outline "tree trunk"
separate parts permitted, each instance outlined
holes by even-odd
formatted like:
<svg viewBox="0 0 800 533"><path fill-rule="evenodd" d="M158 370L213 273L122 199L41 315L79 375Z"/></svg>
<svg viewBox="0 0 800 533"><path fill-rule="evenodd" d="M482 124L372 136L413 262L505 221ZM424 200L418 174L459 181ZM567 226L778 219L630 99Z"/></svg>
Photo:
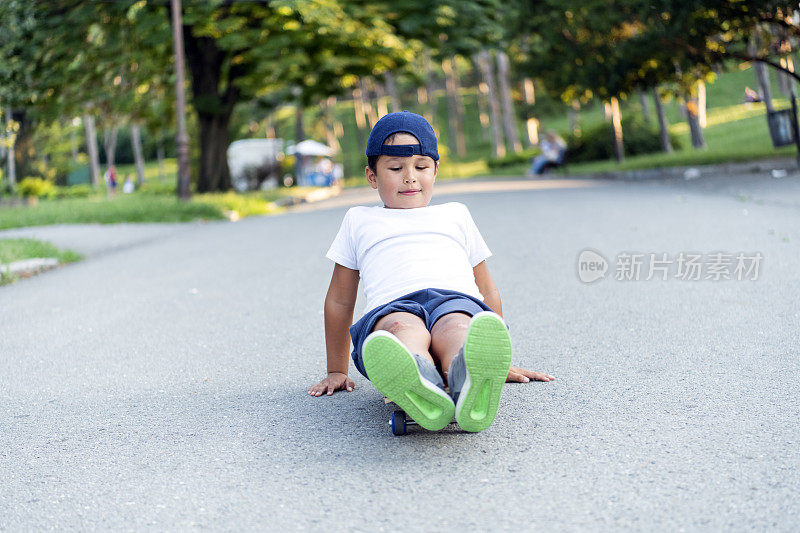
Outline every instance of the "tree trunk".
<svg viewBox="0 0 800 533"><path fill-rule="evenodd" d="M610 102L605 102L603 103L604 115L604 120L607 122L611 122L613 117L612 108Z"/></svg>
<svg viewBox="0 0 800 533"><path fill-rule="evenodd" d="M337 120L334 111L337 98L335 96L331 96L322 102L323 112L323 123L325 131L327 145L339 152L341 148L338 138L337 131L341 131L341 125L337 126L338 121Z"/></svg>
<svg viewBox="0 0 800 533"><path fill-rule="evenodd" d="M210 113L198 113L198 123L200 131L200 174L198 178L196 190L201 193L206 192L225 191L230 189L232 185L227 160L227 147L229 143L229 134L228 129L230 116Z"/></svg>
<svg viewBox="0 0 800 533"><path fill-rule="evenodd" d="M657 88L653 87L651 91L657 118L658 119L660 139L663 151L670 154L673 150L668 129L668 125L665 113Z"/></svg>
<svg viewBox="0 0 800 533"><path fill-rule="evenodd" d="M361 89L359 85L354 85L352 92L352 96L356 127L356 135L359 146L365 146L364 135L364 131L366 127L366 122L360 93Z"/></svg>
<svg viewBox="0 0 800 533"><path fill-rule="evenodd" d="M790 96L794 92L796 87L796 83L795 79L791 76L787 76L788 81L788 85ZM791 73L795 72L793 59L791 56L787 56L787 67Z"/></svg>
<svg viewBox="0 0 800 533"><path fill-rule="evenodd" d="M778 87L780 92L785 96L789 96L790 90L790 77L784 72L780 71L777 73L778 81ZM780 64L782 68L789 69L786 57L780 57Z"/></svg>
<svg viewBox="0 0 800 533"><path fill-rule="evenodd" d="M138 125L132 123L131 128L131 135L137 178L137 187L141 187L144 183L145 176L145 164L142 151L142 147L140 129Z"/></svg>
<svg viewBox="0 0 800 533"><path fill-rule="evenodd" d="M353 105L355 116L356 125L358 130L360 131L366 128L365 112L362 105L361 90L360 84L353 87L352 92Z"/></svg>
<svg viewBox="0 0 800 533"><path fill-rule="evenodd" d="M616 97L612 97L610 102L614 139L614 152L617 162L621 162L625 159L623 140L623 134L621 124L621 117L618 99Z"/></svg>
<svg viewBox="0 0 800 533"><path fill-rule="evenodd" d="M227 191L232 187L230 173L227 161L227 150L229 143L229 123L235 105L241 96L233 81L244 73L241 66L233 65L223 70L223 65L227 63L226 52L219 49L214 38L193 36L190 27L185 27L183 35L186 47L186 55L190 68L194 107L197 113L200 132L200 166L196 189L199 192Z"/></svg>
<svg viewBox="0 0 800 533"><path fill-rule="evenodd" d="M487 84L484 82L480 82L478 86L478 91L476 95L477 106L479 111L479 119L481 126L482 139L488 141L490 138L490 121L489 117L488 88Z"/></svg>
<svg viewBox="0 0 800 533"><path fill-rule="evenodd" d="M192 53L196 60L200 60L201 51L199 43L193 40L190 27L186 28L185 36L182 20L182 8L179 0L170 0L170 22L172 27L175 87L176 140L177 172L176 189L177 197L184 202L189 200L191 196L191 180L189 140L186 123L185 58L186 60L185 45L191 41ZM198 79L203 75L202 69L198 69ZM215 90L209 84L205 90ZM208 182L204 182L205 187Z"/></svg>
<svg viewBox="0 0 800 533"><path fill-rule="evenodd" d="M163 140L160 140L158 144L156 152L158 167L159 181L163 182L165 178L165 172L164 165L165 151L163 145Z"/></svg>
<svg viewBox="0 0 800 533"><path fill-rule="evenodd" d="M386 88L390 99L391 109L392 112L397 112L401 111L401 106L394 75L388 70L385 74Z"/></svg>
<svg viewBox="0 0 800 533"><path fill-rule="evenodd" d="M643 117L645 122L649 125L651 122L651 115L648 101L645 94L641 89L636 91L639 99Z"/></svg>
<svg viewBox="0 0 800 533"><path fill-rule="evenodd" d="M87 114L83 119L87 145L87 151L89 156L91 181L92 187L97 187L100 181L100 165L99 160L97 139L96 135L94 118Z"/></svg>
<svg viewBox="0 0 800 533"><path fill-rule="evenodd" d="M703 80L698 80L697 85L697 112L699 124L701 128L707 128L706 102L706 88L705 84Z"/></svg>
<svg viewBox="0 0 800 533"><path fill-rule="evenodd" d="M706 148L706 145L703 132L699 118L699 112L698 99L696 95L687 95L686 100L687 120L690 130L692 147L696 149L702 149Z"/></svg>
<svg viewBox="0 0 800 533"><path fill-rule="evenodd" d="M761 88L761 96L768 112L774 111L769 76L766 65L759 61L753 61L752 63L758 86ZM754 32L748 48L749 54L753 56L757 55L760 45L757 27Z"/></svg>
<svg viewBox="0 0 800 533"><path fill-rule="evenodd" d="M510 60L504 51L497 51L498 74L501 100L504 119L503 123L506 137L511 148L515 152L521 151L522 147L519 139L509 79Z"/></svg>
<svg viewBox="0 0 800 533"><path fill-rule="evenodd" d="M379 119L389 113L384 87L380 83L375 82L373 85L375 95L377 112Z"/></svg>
<svg viewBox="0 0 800 533"><path fill-rule="evenodd" d="M527 135L525 137L527 147L530 148L538 144L538 122L533 116L530 109L535 103L535 88L532 78L526 77L523 81L523 92L527 108L526 113L526 131Z"/></svg>
<svg viewBox="0 0 800 533"><path fill-rule="evenodd" d="M295 145L305 140L305 132L303 118L303 107L299 104L297 104L295 114Z"/></svg>
<svg viewBox="0 0 800 533"><path fill-rule="evenodd" d="M272 115L268 115L265 119L265 138L275 139L276 137L275 124Z"/></svg>
<svg viewBox="0 0 800 533"><path fill-rule="evenodd" d="M16 169L15 152L14 148L16 140L16 133L12 133L13 139L8 146L7 162L8 178L8 186L13 190L16 185ZM12 121L12 112L9 105L6 109L6 122L8 126ZM10 131L10 128L6 127L6 131Z"/></svg>
<svg viewBox="0 0 800 533"><path fill-rule="evenodd" d="M114 126L104 131L104 147L106 159L106 165L108 169L115 164L115 154L118 132L118 126Z"/></svg>
<svg viewBox="0 0 800 533"><path fill-rule="evenodd" d="M361 89L360 93L361 95L361 104L367 115L370 127L371 129L376 124L379 118L372 104L372 96L369 90L369 86L363 77L359 82Z"/></svg>
<svg viewBox="0 0 800 533"><path fill-rule="evenodd" d="M466 149L463 128L463 107L459 91L459 86L457 74L455 70L455 56L443 60L442 65L445 75L449 125L448 138L448 145L450 152L462 157L466 156Z"/></svg>
<svg viewBox="0 0 800 533"><path fill-rule="evenodd" d="M500 107L497 100L497 90L492 65L492 60L488 50L482 50L476 57L476 61L484 79L487 88L489 105L491 118L491 125L493 141L493 156L497 158L506 156L506 149L501 126L501 116Z"/></svg>
<svg viewBox="0 0 800 533"><path fill-rule="evenodd" d="M305 132L303 124L303 107L298 103L296 107L295 116L295 146L305 139ZM300 154L295 154L295 169L296 185L305 185L303 158Z"/></svg>
<svg viewBox="0 0 800 533"><path fill-rule="evenodd" d="M568 115L570 130L574 136L581 136L581 129L579 120L580 102L576 99L572 101L569 111L568 109Z"/></svg>
<svg viewBox="0 0 800 533"><path fill-rule="evenodd" d="M438 136L440 130L438 126L439 122L438 101L435 92L435 77L431 63L430 54L426 51L425 56L426 84L426 92L428 100L430 120L428 119Z"/></svg>
<svg viewBox="0 0 800 533"><path fill-rule="evenodd" d="M72 159L73 163L78 163L79 149L77 138L77 125L74 120L71 122L72 126L70 129L70 143Z"/></svg>

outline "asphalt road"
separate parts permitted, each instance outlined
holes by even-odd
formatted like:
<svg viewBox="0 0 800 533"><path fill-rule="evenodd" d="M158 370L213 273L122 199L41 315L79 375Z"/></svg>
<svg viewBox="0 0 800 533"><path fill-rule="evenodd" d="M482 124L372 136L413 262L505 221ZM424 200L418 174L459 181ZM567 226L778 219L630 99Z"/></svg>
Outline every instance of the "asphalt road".
<svg viewBox="0 0 800 533"><path fill-rule="evenodd" d="M56 529L211 530L594 530L796 530L800 519L800 283L800 176L778 179L756 176L637 183L552 181L494 192L442 187L434 202L466 202L494 255L488 260L512 332L516 364L556 375L556 382L506 386L497 422L485 432L467 435L456 428L392 437L387 424L390 411L377 391L352 368L356 390L312 399L305 390L325 373L322 305L333 265L323 256L346 209L341 199L282 216L203 224L35 228L0 235L35 235L88 253L86 260L0 289L0 531ZM577 255L589 247L613 262L619 253L760 252L763 258L756 281L616 280L612 263L606 279L586 285L577 278Z"/></svg>

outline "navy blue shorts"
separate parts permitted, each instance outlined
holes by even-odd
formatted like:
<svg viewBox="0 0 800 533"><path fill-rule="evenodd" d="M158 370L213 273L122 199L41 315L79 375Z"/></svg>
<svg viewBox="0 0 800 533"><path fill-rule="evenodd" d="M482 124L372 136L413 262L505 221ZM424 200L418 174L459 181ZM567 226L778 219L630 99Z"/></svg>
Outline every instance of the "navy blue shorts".
<svg viewBox="0 0 800 533"><path fill-rule="evenodd" d="M370 311L349 328L354 349L351 355L357 369L361 374L367 377L363 364L361 354L363 342L372 331L376 322L381 318L393 312L408 312L420 317L424 322L429 332L437 320L447 313L461 312L472 316L482 311L494 311L480 299L457 291L441 289L422 289L400 297Z"/></svg>

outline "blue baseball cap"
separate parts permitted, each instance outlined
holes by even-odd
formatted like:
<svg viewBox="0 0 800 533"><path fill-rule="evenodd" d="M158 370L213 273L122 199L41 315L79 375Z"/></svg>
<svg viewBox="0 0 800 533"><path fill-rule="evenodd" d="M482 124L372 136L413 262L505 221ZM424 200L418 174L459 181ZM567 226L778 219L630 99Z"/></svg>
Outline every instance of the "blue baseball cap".
<svg viewBox="0 0 800 533"><path fill-rule="evenodd" d="M407 111L388 113L380 119L371 130L367 143L366 156L388 155L406 157L417 155L429 156L436 161L439 160L437 140L433 128L425 118L417 114ZM386 138L393 134L401 132L408 133L418 138L419 144L409 145L384 145Z"/></svg>

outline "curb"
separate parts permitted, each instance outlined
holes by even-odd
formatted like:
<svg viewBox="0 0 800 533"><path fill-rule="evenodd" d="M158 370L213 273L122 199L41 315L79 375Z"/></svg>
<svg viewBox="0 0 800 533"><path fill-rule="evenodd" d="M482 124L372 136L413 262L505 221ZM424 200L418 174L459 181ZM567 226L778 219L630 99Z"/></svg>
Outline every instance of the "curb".
<svg viewBox="0 0 800 533"><path fill-rule="evenodd" d="M32 258L18 261L7 264L0 264L0 271L7 275L20 275L22 276L35 274L59 266L59 260L55 258Z"/></svg>
<svg viewBox="0 0 800 533"><path fill-rule="evenodd" d="M791 157L760 160L738 163L730 163L709 165L680 166L624 171L614 171L583 174L572 174L570 178L599 179L608 179L628 181L638 181L671 178L681 178L688 180L723 173L731 175L740 174L772 173L776 177L780 177L797 172L797 159Z"/></svg>

